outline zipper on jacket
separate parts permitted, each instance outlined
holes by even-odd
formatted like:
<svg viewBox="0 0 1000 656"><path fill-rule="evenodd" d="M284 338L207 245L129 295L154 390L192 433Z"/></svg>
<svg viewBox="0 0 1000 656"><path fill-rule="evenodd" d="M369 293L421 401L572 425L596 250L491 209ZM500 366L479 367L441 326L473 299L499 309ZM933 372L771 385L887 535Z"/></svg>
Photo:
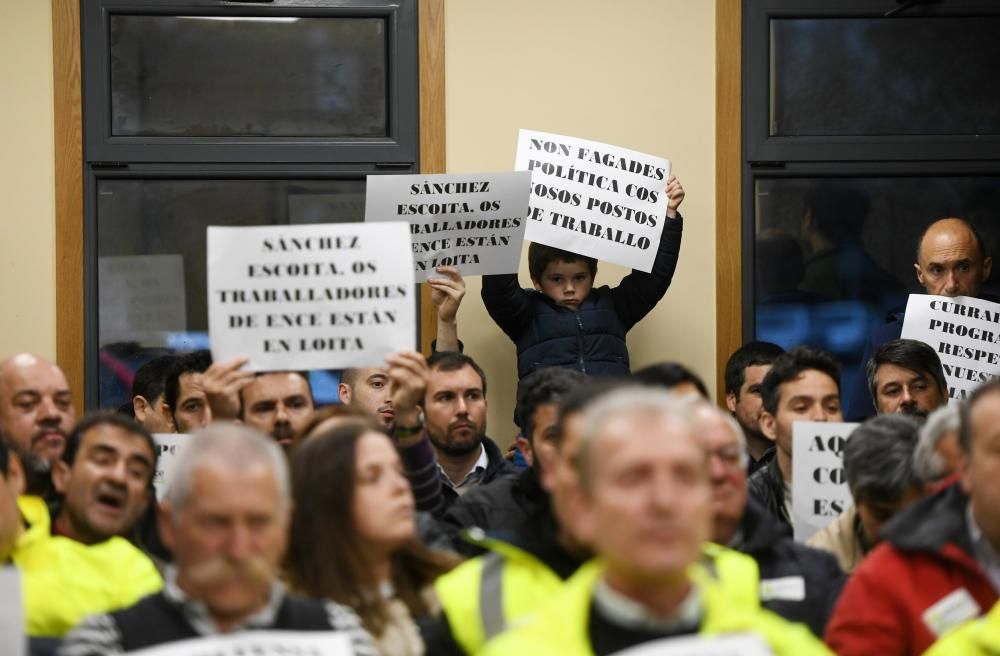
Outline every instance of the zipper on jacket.
<svg viewBox="0 0 1000 656"><path fill-rule="evenodd" d="M579 343L579 359L578 357L579 368L582 373L587 374L587 373L584 361L584 328L579 311L577 309L574 313L579 330L578 345Z"/></svg>

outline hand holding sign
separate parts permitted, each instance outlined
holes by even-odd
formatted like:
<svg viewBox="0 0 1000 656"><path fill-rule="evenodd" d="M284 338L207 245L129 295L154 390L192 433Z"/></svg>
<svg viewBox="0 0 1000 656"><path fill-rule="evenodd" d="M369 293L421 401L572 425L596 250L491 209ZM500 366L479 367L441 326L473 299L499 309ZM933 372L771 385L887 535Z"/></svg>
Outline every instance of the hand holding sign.
<svg viewBox="0 0 1000 656"><path fill-rule="evenodd" d="M677 211L685 196L685 192L679 181L675 176L671 175L668 180L666 190L668 198L668 205L666 215L668 219L674 219L677 215Z"/></svg>
<svg viewBox="0 0 1000 656"><path fill-rule="evenodd" d="M242 369L250 360L245 357L237 357L225 362L213 362L202 376L201 383L214 420L233 420L238 418L241 406L240 391L255 379L254 372Z"/></svg>
<svg viewBox="0 0 1000 656"><path fill-rule="evenodd" d="M390 391L396 426L411 428L417 425L421 419L419 405L423 402L427 384L428 370L424 356L414 351L404 351L387 357L386 361L389 366ZM422 439L422 433L409 436L410 441Z"/></svg>
<svg viewBox="0 0 1000 656"><path fill-rule="evenodd" d="M652 268L662 231L668 203L667 183L671 166L668 160L606 144L536 131L520 130L515 169L532 171L530 204L525 239L623 265L648 273ZM679 182L674 189L676 207L684 197Z"/></svg>

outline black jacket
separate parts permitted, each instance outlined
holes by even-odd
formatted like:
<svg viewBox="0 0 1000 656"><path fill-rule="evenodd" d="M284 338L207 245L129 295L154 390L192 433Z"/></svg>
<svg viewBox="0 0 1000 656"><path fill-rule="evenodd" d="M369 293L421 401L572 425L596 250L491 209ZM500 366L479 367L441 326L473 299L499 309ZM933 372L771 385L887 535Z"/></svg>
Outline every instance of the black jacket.
<svg viewBox="0 0 1000 656"><path fill-rule="evenodd" d="M762 509L786 528L787 533L791 535L792 529L791 518L787 515L785 505L784 481L775 456L767 465L757 470L750 478L748 483L749 497L757 502Z"/></svg>
<svg viewBox="0 0 1000 656"><path fill-rule="evenodd" d="M615 289L608 286L595 287L575 311L559 305L539 291L521 288L516 274L483 275L481 295L491 317L514 342L517 348L519 380L537 369L554 366L572 368L593 375L627 375L630 369L625 334L653 308L666 292L677 264L684 220L678 215L676 219L666 220L651 273L632 270Z"/></svg>
<svg viewBox="0 0 1000 656"><path fill-rule="evenodd" d="M483 550L460 537L461 531L475 527L489 533L506 533L514 529L548 504L548 495L539 483L537 473L528 467L515 476L505 477L490 484L470 490L452 505L441 520L442 528L454 537L454 550L463 555L471 556L481 554Z"/></svg>
<svg viewBox="0 0 1000 656"><path fill-rule="evenodd" d="M760 571L762 606L788 620L806 624L815 635L821 637L846 579L833 555L795 542L786 527L774 519L752 499L749 499L740 528L741 538L738 550L754 558Z"/></svg>
<svg viewBox="0 0 1000 656"><path fill-rule="evenodd" d="M482 441L489 462L482 478L476 489L470 490L465 494L471 494L477 489L508 477L516 475L519 471L513 464L505 458L504 454L491 438L484 436ZM433 512L436 516L441 516L456 503L461 497L448 482L445 474L440 471L442 502L439 510Z"/></svg>

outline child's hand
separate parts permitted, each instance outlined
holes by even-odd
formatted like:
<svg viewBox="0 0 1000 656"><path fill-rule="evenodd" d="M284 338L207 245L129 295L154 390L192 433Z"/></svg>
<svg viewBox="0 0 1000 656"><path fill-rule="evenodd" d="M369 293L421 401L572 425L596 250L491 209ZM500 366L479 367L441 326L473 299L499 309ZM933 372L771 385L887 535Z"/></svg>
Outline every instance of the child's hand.
<svg viewBox="0 0 1000 656"><path fill-rule="evenodd" d="M666 214L667 218L672 219L677 217L677 209L682 202L685 196L684 190L680 183L672 174L667 181L668 206Z"/></svg>
<svg viewBox="0 0 1000 656"><path fill-rule="evenodd" d="M427 278L427 282L432 288L431 296L432 304L436 307L439 319L446 322L454 322L459 307L465 293L465 284L464 279L456 267L448 266L439 266L434 270L440 276Z"/></svg>

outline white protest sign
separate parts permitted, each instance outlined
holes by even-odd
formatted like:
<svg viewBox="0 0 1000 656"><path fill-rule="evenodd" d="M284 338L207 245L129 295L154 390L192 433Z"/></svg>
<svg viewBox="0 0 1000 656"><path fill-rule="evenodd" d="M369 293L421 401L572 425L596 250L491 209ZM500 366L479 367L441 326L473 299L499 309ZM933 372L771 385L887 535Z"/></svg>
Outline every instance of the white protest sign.
<svg viewBox="0 0 1000 656"><path fill-rule="evenodd" d="M386 356L415 344L416 328L415 286L408 223L395 222L374 224L359 223L253 227L208 227L208 285L210 341L215 362L241 355L249 356L251 371L331 369L382 365Z"/></svg>
<svg viewBox="0 0 1000 656"><path fill-rule="evenodd" d="M536 131L520 130L515 169L532 171L530 204L525 239L630 267L647 273L651 270L662 232L668 200L665 190L671 167L669 160L607 144Z"/></svg>
<svg viewBox="0 0 1000 656"><path fill-rule="evenodd" d="M822 529L851 505L852 500L844 472L842 454L847 440L858 424L842 422L810 422L798 421L793 423L792 460L792 498L794 539L802 543Z"/></svg>
<svg viewBox="0 0 1000 656"><path fill-rule="evenodd" d="M102 345L118 341L134 341L147 345L164 345L163 333L187 331L183 255L143 255L103 257L98 258L98 286L100 302L99 340Z"/></svg>
<svg viewBox="0 0 1000 656"><path fill-rule="evenodd" d="M524 236L531 176L527 171L453 175L371 175L367 177L367 196L365 206L365 221L409 221L417 282L424 282L437 266L455 266L465 275L517 273Z"/></svg>
<svg viewBox="0 0 1000 656"><path fill-rule="evenodd" d="M202 637L177 641L128 653L133 656L335 656L353 656L354 652L349 636L345 633L329 631L308 632L304 631L249 631L227 635Z"/></svg>
<svg viewBox="0 0 1000 656"><path fill-rule="evenodd" d="M173 474L175 462L190 438L189 434L174 433L170 434L157 433L152 436L157 446L157 467L153 479L153 484L156 491L157 499L163 499Z"/></svg>
<svg viewBox="0 0 1000 656"><path fill-rule="evenodd" d="M0 567L0 625L0 635L3 639L4 653L10 656L23 656L28 653L25 631L25 623L22 599L20 572L12 566Z"/></svg>
<svg viewBox="0 0 1000 656"><path fill-rule="evenodd" d="M908 300L901 337L926 343L936 350L940 358L948 386L949 400L964 399L978 386L1000 376L1000 304L969 297L948 297L918 294L911 294Z"/></svg>
<svg viewBox="0 0 1000 656"><path fill-rule="evenodd" d="M761 636L751 633L738 633L718 636L705 636L699 635L662 639L649 642L614 653L612 656L771 656L774 652Z"/></svg>

